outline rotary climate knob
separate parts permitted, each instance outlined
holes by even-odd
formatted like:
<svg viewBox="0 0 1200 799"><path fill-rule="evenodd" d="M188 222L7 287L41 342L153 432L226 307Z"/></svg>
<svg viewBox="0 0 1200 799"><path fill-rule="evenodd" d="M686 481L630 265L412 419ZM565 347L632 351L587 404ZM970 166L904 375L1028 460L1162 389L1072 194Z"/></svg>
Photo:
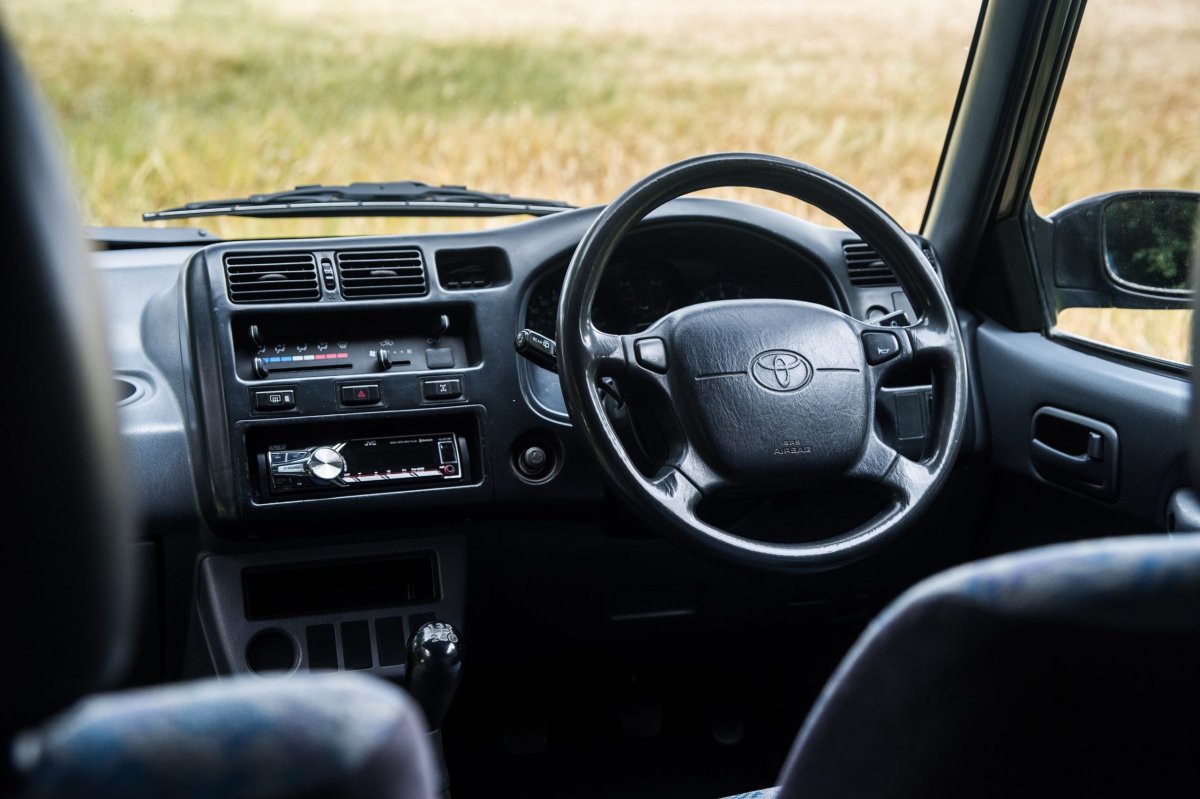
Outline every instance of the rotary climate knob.
<svg viewBox="0 0 1200 799"><path fill-rule="evenodd" d="M309 475L318 479L331 481L339 477L345 469L345 460L338 451L330 447L319 447L313 451L306 461L305 468Z"/></svg>

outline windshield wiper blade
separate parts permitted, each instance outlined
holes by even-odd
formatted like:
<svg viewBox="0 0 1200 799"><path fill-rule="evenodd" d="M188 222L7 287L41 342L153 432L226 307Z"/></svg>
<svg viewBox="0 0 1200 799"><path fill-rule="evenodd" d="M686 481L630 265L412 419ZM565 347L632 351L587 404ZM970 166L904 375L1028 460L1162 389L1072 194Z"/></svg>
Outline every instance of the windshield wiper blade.
<svg viewBox="0 0 1200 799"><path fill-rule="evenodd" d="M275 193L257 194L242 198L211 200L187 203L183 206L142 214L145 222L207 216L292 217L319 216L485 216L518 215L544 216L576 207L560 201L521 197L478 191L451 185L436 186L416 181L398 181L377 183L353 183L341 186L307 185Z"/></svg>

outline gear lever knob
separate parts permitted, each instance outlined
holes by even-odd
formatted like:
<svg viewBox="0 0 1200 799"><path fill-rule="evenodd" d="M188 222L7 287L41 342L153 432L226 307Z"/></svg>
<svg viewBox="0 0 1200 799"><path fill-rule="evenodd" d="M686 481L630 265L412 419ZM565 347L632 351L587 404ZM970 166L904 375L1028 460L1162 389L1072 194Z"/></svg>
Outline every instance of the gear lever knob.
<svg viewBox="0 0 1200 799"><path fill-rule="evenodd" d="M421 704L431 731L440 729L456 692L461 675L462 659L459 634L455 627L446 622L434 621L422 625L411 637L407 651L407 680L409 693Z"/></svg>

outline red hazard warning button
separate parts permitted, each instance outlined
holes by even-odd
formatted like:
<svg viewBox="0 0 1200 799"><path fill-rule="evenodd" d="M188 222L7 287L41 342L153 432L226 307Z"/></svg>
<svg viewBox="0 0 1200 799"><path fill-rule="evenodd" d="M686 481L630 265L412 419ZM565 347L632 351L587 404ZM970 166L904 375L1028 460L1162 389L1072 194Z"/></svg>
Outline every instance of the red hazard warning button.
<svg viewBox="0 0 1200 799"><path fill-rule="evenodd" d="M366 405L379 403L381 397L379 384L357 384L355 385L344 385L340 387L340 397L342 405Z"/></svg>

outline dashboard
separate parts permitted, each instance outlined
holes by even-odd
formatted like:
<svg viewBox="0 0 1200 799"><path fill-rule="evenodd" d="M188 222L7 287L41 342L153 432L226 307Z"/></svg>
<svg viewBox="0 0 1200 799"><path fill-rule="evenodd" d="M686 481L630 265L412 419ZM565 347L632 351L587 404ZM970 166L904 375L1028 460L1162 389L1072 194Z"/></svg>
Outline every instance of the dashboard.
<svg viewBox="0 0 1200 799"><path fill-rule="evenodd" d="M629 535L637 523L606 500L606 490L592 459L573 433L557 375L517 355L513 340L524 327L554 336L559 289L573 250L600 211L590 207L489 231L434 235L244 241L98 251L95 258L108 300L119 417L146 525L146 557L157 582L169 658L182 659L184 620L194 613L205 664L219 672L254 671L258 651L289 652L291 668L316 668L309 635L332 636L331 624L408 629L432 615L462 625L469 596L487 586L473 619L502 649L508 617L538 613L585 637L607 628L610 610L584 610L576 604L611 595L614 585L553 589L546 580L601 580L604 571L570 569L563 557L607 558L624 546L607 541L591 552L597 525ZM636 332L678 307L721 299L767 296L819 303L862 319L913 309L891 271L854 234L811 224L769 209L714 199L686 198L671 202L642 221L613 256L592 310L598 326L617 333ZM670 546L649 549L644 538L622 568L644 568L684 585L728 584ZM381 632L371 627L365 667L389 677L404 667L383 659ZM611 599L637 618L658 612L658 593ZM758 580L743 587L749 602L755 590L781 590L779 584ZM817 592L843 578L807 579L802 590ZM332 663L350 663L343 638L336 636Z"/></svg>
<svg viewBox="0 0 1200 799"><path fill-rule="evenodd" d="M570 256L599 209L580 209L490 231L422 236L227 242L200 247L115 250L98 254L114 302L119 383L129 396L120 409L151 454L141 459L150 514L173 520L189 510L179 506L181 475L191 476L191 495L209 532L227 539L299 539L322 533L321 523L352 511L359 525L393 524L399 511L409 527L475 506L521 506L528 501L570 504L602 497L604 486L573 436L557 376L516 355L513 341L523 327L554 336L560 286ZM864 320L912 308L891 270L851 233L814 225L769 209L721 200L683 198L661 208L641 223L618 248L600 285L593 311L597 325L614 333L639 332L665 314L686 305L722 299L768 297L820 303ZM521 460L531 446L543 450L544 466L531 474ZM314 476L312 457L329 461L324 477Z"/></svg>

